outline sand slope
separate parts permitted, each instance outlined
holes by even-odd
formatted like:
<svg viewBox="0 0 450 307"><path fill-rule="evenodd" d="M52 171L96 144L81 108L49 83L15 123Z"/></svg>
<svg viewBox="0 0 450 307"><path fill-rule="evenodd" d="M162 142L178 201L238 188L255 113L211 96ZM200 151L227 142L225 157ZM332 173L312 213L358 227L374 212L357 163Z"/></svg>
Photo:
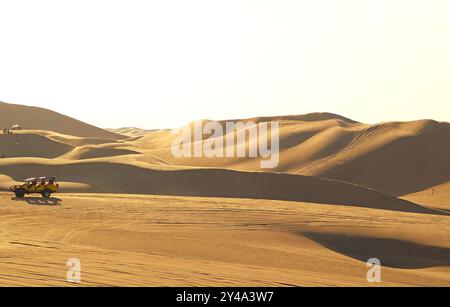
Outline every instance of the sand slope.
<svg viewBox="0 0 450 307"><path fill-rule="evenodd" d="M280 161L277 167L266 171L325 177L366 186L390 195L399 196L421 191L450 180L450 124L426 120L410 122L393 122L371 125L362 124L338 115L326 113L314 113L304 115L243 119L244 122L262 122L272 120L280 121ZM114 134L105 135L96 130L85 131L85 137L74 136L76 131L82 131L69 120L67 127L69 135L59 133L32 130L28 133L38 135L30 146L14 146L14 136L0 146L7 156L15 157L26 156L52 158L61 156L65 159L77 161L82 159L101 158L124 156L123 160L113 160L120 163L143 165L148 168L161 165L168 167L185 167L224 168L245 171L260 171L260 158L175 158L171 152L171 146L175 136L170 130L159 130L151 131L135 128L126 128L114 130L130 136L120 136L123 140L108 140L107 138L119 138ZM16 108L21 106L9 105L0 105ZM65 117L60 116L64 122L68 121ZM39 137L44 135L49 141ZM210 136L205 135L203 142Z"/></svg>
<svg viewBox="0 0 450 307"><path fill-rule="evenodd" d="M62 142L34 133L16 133L18 134L6 135L0 134L0 157L12 158L15 157L32 157L51 158L55 158L73 149L73 147Z"/></svg>
<svg viewBox="0 0 450 307"><path fill-rule="evenodd" d="M111 132L123 135L129 137L135 137L142 136L152 131L153 130L149 130L133 127L125 127L121 128L115 128L105 129Z"/></svg>
<svg viewBox="0 0 450 307"><path fill-rule="evenodd" d="M431 121L399 122L374 125L365 125L337 115L326 113L316 113L304 115L272 118L254 118L245 121L281 120L280 136L281 154L279 167L261 172L259 158L174 158L170 149L175 135L169 130L152 131L120 141L97 138L93 135L86 138L38 130L22 131L12 135L4 135L1 147L9 157L37 157L54 159L1 159L0 164L0 173L19 181L26 177L52 174L64 181L84 184L80 191L198 196L237 197L264 199L296 200L318 203L347 204L404 211L429 212L420 206L390 197L385 194L398 196L422 190L448 180L450 163L450 124ZM275 171L280 171L286 174L270 174Z"/></svg>
<svg viewBox="0 0 450 307"><path fill-rule="evenodd" d="M82 285L215 286L284 286L291 285L310 286L351 285L355 286L432 285L450 285L450 225L448 216L428 215L342 206L318 205L296 202L216 198L91 194L69 194L43 203L40 198L17 201L7 194L0 195L0 258L0 285L70 285L65 281L67 269L66 262L69 258L80 258L82 271ZM365 261L373 257L380 258L382 266L382 284L369 284L366 279L367 267Z"/></svg>
<svg viewBox="0 0 450 307"><path fill-rule="evenodd" d="M0 123L3 128L7 128L17 124L26 129L47 130L75 136L97 138L101 138L114 140L123 138L123 136L104 130L69 117L49 110L35 107L0 102Z"/></svg>
<svg viewBox="0 0 450 307"><path fill-rule="evenodd" d="M243 120L249 122L280 121L280 164L274 169L261 170L259 158L175 158L170 151L175 135L169 130L148 131L135 128L117 129L115 134L45 110L0 104L14 118L16 110L43 112L41 119L54 119L59 127L42 125L38 119L34 130L17 131L12 135L0 135L0 154L5 153L6 158L0 158L0 190L7 191L10 185L30 176L55 175L59 178L62 190L51 199L30 196L18 200L10 193L0 193L0 285L66 285L66 259L78 258L82 261L83 285L260 285L347 285L370 286L366 280L366 260L375 256L383 262L382 286L401 285L450 285L450 188L450 124L427 120L366 125L329 112L292 116L256 118ZM10 125L4 112L0 112L0 125ZM205 134L202 143L211 137Z"/></svg>
<svg viewBox="0 0 450 307"><path fill-rule="evenodd" d="M293 117L296 120L280 118L280 162L277 167L268 171L273 171L325 177L354 183L373 188L388 194L399 196L419 191L450 180L450 124L426 120L407 122L393 122L371 125L362 124L349 120L338 119L322 115L319 120L304 121L301 117ZM167 131L150 133L129 142L142 150L144 155L138 158L141 162L154 163L158 158L169 164L188 166L226 168L249 171L260 170L260 158L173 158L170 148L174 136Z"/></svg>
<svg viewBox="0 0 450 307"><path fill-rule="evenodd" d="M425 204L428 206L450 212L450 181L445 183L429 188L425 190L404 196L403 198L409 200L423 204Z"/></svg>
<svg viewBox="0 0 450 307"><path fill-rule="evenodd" d="M66 181L86 184L89 188L84 187L78 191L89 192L114 193L125 193L167 195L227 197L258 199L289 200L316 203L339 204L408 212L440 214L429 209L407 201L395 198L365 187L342 182L314 177L279 173L247 172L217 169L158 170L123 164L100 162L56 163L46 164L41 160L34 159L33 163L23 159L16 159L14 163L0 163L1 172L12 178L22 178L27 174L45 174L50 168L53 175Z"/></svg>

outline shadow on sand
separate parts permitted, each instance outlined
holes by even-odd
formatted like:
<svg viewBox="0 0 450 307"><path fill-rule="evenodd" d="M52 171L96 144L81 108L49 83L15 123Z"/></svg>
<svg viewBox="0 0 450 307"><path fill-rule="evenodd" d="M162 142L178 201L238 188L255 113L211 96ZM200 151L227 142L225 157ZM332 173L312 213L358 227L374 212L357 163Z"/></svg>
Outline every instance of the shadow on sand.
<svg viewBox="0 0 450 307"><path fill-rule="evenodd" d="M402 269L417 269L438 266L450 266L450 249L448 248L424 245L406 241L394 239L366 237L360 236L351 236L339 234L334 234L314 233L309 232L300 234L331 250L360 261L365 262L371 258L378 258L383 266Z"/></svg>
<svg viewBox="0 0 450 307"><path fill-rule="evenodd" d="M62 200L58 198L52 197L48 198L38 197L25 197L21 198L17 197L14 197L10 199L16 201L23 201L31 205L48 206L61 206L62 204Z"/></svg>

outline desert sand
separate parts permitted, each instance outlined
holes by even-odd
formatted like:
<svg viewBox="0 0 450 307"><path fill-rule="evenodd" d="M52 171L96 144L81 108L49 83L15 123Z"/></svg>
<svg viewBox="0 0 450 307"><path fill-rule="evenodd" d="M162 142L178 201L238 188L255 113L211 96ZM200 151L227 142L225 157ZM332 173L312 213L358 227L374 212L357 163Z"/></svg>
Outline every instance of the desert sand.
<svg viewBox="0 0 450 307"><path fill-rule="evenodd" d="M280 163L275 169L261 170L258 158L174 158L170 149L174 136L170 130L149 130L130 128L104 130L44 109L0 103L0 125L7 127L18 124L25 129L0 137L0 178L0 285L66 285L67 258L79 258L82 264L82 285L201 285L205 286L234 285L344 285L373 286L366 279L366 260L375 257L382 261L382 286L403 285L450 285L450 124L431 120L364 124L335 114L323 113L267 118L252 118L244 121L262 122L275 120L280 122ZM8 190L9 186L28 177L54 174L60 181L62 192L47 200L32 195L18 200Z"/></svg>

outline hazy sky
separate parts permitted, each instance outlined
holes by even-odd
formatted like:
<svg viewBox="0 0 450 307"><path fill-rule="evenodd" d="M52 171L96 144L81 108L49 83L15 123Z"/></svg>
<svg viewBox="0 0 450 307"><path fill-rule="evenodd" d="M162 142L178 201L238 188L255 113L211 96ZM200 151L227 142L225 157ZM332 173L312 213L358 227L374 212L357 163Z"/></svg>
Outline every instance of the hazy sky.
<svg viewBox="0 0 450 307"><path fill-rule="evenodd" d="M0 0L0 101L45 107L102 127L137 126L147 128L178 127L192 120L201 118L220 119L283 114L299 114L318 111L333 112L364 122L429 118L450 122L450 0L274 0L270 1L222 0L193 1L189 0L140 1L132 0L84 0L70 1Z"/></svg>

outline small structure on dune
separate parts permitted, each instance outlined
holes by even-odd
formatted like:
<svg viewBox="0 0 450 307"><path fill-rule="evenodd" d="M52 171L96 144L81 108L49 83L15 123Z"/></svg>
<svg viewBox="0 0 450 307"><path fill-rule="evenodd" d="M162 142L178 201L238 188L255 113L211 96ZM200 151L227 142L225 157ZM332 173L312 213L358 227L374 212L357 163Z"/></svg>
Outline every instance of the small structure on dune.
<svg viewBox="0 0 450 307"><path fill-rule="evenodd" d="M18 124L13 125L10 129L11 130L22 130L22 127Z"/></svg>

